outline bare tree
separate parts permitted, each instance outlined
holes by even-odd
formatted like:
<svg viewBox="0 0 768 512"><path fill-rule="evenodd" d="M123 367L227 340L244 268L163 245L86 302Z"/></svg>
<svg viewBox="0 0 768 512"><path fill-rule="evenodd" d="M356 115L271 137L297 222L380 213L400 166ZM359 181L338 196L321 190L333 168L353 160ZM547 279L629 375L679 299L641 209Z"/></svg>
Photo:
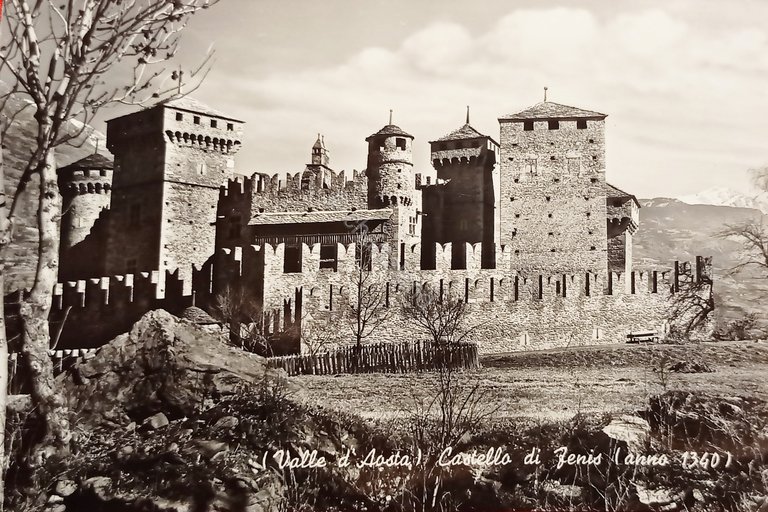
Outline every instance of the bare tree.
<svg viewBox="0 0 768 512"><path fill-rule="evenodd" d="M38 204L36 218L38 234L37 261L32 289L19 308L23 326L21 349L32 378L32 399L44 423L44 433L33 458L40 458L51 451L68 451L72 436L63 398L54 385L52 364L47 354L50 341L48 320L52 301L52 292L57 280L59 243L58 221L61 215L61 199L57 184L56 147L77 138L83 131L71 130L72 124L85 128L101 108L112 103L141 103L178 94L182 78L179 72L166 73L164 63L175 55L181 32L192 15L217 1L207 0L8 0L3 44L0 48L0 70L11 78L10 91L2 97L3 112L13 118L4 108L13 95L29 99L22 108L32 108L36 124L30 154L1 226L0 238L4 248L11 242L20 199L35 177L38 185ZM203 65L191 73L191 81L201 80L208 70L207 58Z"/></svg>
<svg viewBox="0 0 768 512"><path fill-rule="evenodd" d="M213 316L218 320L228 326L230 344L247 351L269 356L270 348L263 334L263 314L261 304L251 291L240 286L228 285L223 291L214 297Z"/></svg>
<svg viewBox="0 0 768 512"><path fill-rule="evenodd" d="M351 278L350 289L346 299L345 309L347 324L355 339L356 357L356 368L358 366L363 343L386 322L390 315L390 311L387 304L386 285L381 274L372 268L372 258L373 244L370 240L367 229L363 224L356 237L356 252L357 266Z"/></svg>
<svg viewBox="0 0 768 512"><path fill-rule="evenodd" d="M768 278L768 227L760 220L749 220L742 224L728 226L719 233L720 237L734 240L739 242L741 246L740 262L729 270L732 273L738 273L751 268L756 269Z"/></svg>
<svg viewBox="0 0 768 512"><path fill-rule="evenodd" d="M9 376L8 365L9 355L5 321L4 300L0 299L0 511L3 510L4 496L5 466L5 437L8 396L8 382ZM0 236L8 231L5 229L6 217L6 200L2 149L0 149ZM5 259L0 255L0 291L4 292ZM3 238L0 242L0 250L6 245L7 241ZM0 133L0 148L2 148L2 133ZM2 7L0 3L0 20L2 17Z"/></svg>
<svg viewBox="0 0 768 512"><path fill-rule="evenodd" d="M329 312L322 318L310 318L308 313L302 320L301 343L301 353L312 356L330 349L336 347L341 344L342 336L339 330L339 319L337 315L333 315Z"/></svg>
<svg viewBox="0 0 768 512"><path fill-rule="evenodd" d="M702 333L707 332L715 309L715 299L713 291L713 283L711 275L707 272L701 272L701 275L695 275L689 270L681 273L677 286L672 296L669 318L671 327L670 338L677 338L681 340L689 340L695 338Z"/></svg>
<svg viewBox="0 0 768 512"><path fill-rule="evenodd" d="M483 324L469 325L469 305L454 294L442 294L429 286L411 290L401 298L400 307L403 315L415 328L430 337L435 349L437 381L436 391L428 400L417 407L424 417L416 422L423 424L436 407L438 415L438 428L428 434L441 447L450 446L456 443L470 430L496 411L483 406L484 397L479 384L467 385L459 380L456 361L457 353L461 343L480 328Z"/></svg>

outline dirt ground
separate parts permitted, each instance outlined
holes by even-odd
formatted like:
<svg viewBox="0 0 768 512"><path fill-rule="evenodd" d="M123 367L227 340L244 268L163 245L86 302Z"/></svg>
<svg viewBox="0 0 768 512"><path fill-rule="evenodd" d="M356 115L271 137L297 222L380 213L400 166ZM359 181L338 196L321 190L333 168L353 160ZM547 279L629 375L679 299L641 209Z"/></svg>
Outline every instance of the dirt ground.
<svg viewBox="0 0 768 512"><path fill-rule="evenodd" d="M531 352L481 356L482 369L462 373L460 377L467 388L477 385L498 419L521 418L546 420L567 419L578 413L596 414L634 411L642 408L650 395L672 389L701 390L728 396L735 395L768 397L768 342L718 342L684 345L621 345L597 347L578 347ZM393 418L406 414L434 393L434 376L427 374L362 374L364 375L302 376L291 378L303 385L303 395L308 401L356 413L371 419ZM668 368L683 363L697 367L697 374L671 371L659 372L660 367ZM712 372L702 372L707 366Z"/></svg>

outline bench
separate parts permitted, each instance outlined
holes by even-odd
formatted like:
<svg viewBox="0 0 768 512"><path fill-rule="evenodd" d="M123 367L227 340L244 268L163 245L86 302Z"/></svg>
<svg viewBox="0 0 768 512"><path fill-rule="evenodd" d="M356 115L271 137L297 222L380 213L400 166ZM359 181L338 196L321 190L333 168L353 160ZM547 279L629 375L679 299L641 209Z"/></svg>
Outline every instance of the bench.
<svg viewBox="0 0 768 512"><path fill-rule="evenodd" d="M654 342L660 342L660 337L658 331L639 331L627 334L627 343Z"/></svg>

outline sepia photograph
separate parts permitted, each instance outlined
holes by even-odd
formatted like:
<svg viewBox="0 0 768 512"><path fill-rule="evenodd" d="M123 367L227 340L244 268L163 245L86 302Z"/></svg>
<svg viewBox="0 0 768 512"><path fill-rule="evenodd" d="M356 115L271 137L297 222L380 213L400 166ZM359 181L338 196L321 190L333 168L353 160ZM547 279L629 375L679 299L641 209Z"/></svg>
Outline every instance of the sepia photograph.
<svg viewBox="0 0 768 512"><path fill-rule="evenodd" d="M0 0L0 471L0 512L768 512L768 122L768 2L697 0L420 0Z"/></svg>

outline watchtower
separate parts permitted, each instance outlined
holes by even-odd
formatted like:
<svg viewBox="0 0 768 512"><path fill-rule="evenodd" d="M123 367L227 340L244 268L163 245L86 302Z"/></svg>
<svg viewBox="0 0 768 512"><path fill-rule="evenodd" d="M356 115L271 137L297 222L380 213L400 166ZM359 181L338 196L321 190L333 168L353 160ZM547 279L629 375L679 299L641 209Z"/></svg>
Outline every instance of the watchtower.
<svg viewBox="0 0 768 512"><path fill-rule="evenodd" d="M73 248L83 243L90 233L102 211L109 207L113 173L113 162L102 154L95 153L57 170L59 190L62 196L62 217L60 227L60 262L59 275L60 280L86 278L82 271L87 268L94 272L89 276L99 275L99 264L94 265L96 258L84 262L74 254ZM93 248L100 246L104 241L92 244Z"/></svg>
<svg viewBox="0 0 768 512"><path fill-rule="evenodd" d="M512 255L512 267L524 270L556 272L606 272L607 266L606 204L604 114L551 102L545 100L523 111L500 118L501 170L501 242Z"/></svg>
<svg viewBox="0 0 768 512"><path fill-rule="evenodd" d="M200 265L214 252L216 209L220 185L233 175L235 154L241 146L242 122L212 109L191 98L181 98L160 103L150 108L108 121L108 147L115 156L115 166L110 221L110 233L105 261L106 272L118 274L129 272L180 269L183 277L188 277L193 264Z"/></svg>
<svg viewBox="0 0 768 512"><path fill-rule="evenodd" d="M368 154L366 174L368 178L368 205L369 209L391 208L395 211L388 239L399 242L390 254L394 257L403 253L406 244L418 241L418 219L417 210L419 206L415 201L415 179L412 160L412 144L414 137L392 123L390 111L390 123L365 139L368 144Z"/></svg>
<svg viewBox="0 0 768 512"><path fill-rule="evenodd" d="M482 263L484 268L495 268L495 247L498 242L498 195L499 177L496 165L499 149L498 143L491 138L480 133L470 125L468 112L467 119L464 125L445 136L430 142L431 159L440 183L432 187L424 187L423 201L426 217L424 221L424 246L433 247L433 242L451 242L455 248L467 243L483 243ZM454 268L465 268L464 251L454 250L452 254Z"/></svg>

